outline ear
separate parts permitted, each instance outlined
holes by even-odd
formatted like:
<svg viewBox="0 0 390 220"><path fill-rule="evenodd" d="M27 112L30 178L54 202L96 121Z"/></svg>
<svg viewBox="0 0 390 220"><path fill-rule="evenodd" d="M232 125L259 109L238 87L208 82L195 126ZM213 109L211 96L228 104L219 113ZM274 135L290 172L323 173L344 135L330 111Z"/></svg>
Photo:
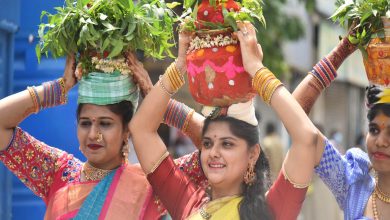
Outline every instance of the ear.
<svg viewBox="0 0 390 220"><path fill-rule="evenodd" d="M256 162L258 159L260 155L261 152L262 154L260 144L258 144L254 145L254 146L250 148L250 153L249 158L251 162Z"/></svg>
<svg viewBox="0 0 390 220"><path fill-rule="evenodd" d="M130 138L130 134L131 134L130 130L128 128L124 130L123 139L129 139Z"/></svg>

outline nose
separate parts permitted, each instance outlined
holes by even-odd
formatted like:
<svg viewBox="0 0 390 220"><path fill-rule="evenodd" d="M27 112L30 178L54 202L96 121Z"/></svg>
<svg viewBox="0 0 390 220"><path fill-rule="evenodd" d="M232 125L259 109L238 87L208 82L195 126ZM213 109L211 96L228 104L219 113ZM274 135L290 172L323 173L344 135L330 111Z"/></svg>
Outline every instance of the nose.
<svg viewBox="0 0 390 220"><path fill-rule="evenodd" d="M216 145L215 145L211 147L210 152L210 157L217 158L220 156L220 150L218 146Z"/></svg>
<svg viewBox="0 0 390 220"><path fill-rule="evenodd" d="M95 124L97 123L93 123L90 128L88 135L89 140L94 141L96 141L98 137L99 129L97 125Z"/></svg>
<svg viewBox="0 0 390 220"><path fill-rule="evenodd" d="M378 137L376 141L376 145L379 147L386 147L384 148L390 147L390 136L389 132L381 132Z"/></svg>

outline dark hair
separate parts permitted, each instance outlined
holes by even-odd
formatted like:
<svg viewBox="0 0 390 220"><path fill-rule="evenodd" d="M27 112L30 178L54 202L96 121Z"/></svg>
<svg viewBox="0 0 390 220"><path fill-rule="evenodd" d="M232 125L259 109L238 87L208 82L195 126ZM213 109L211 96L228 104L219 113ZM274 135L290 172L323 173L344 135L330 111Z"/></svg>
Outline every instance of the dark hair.
<svg viewBox="0 0 390 220"><path fill-rule="evenodd" d="M376 104L369 108L367 116L367 119L370 121L374 120L375 117L380 113L382 113L389 117L390 117L390 103L382 103L380 104Z"/></svg>
<svg viewBox="0 0 390 220"><path fill-rule="evenodd" d="M268 160L265 155L262 151L255 165L255 169L256 177L255 182L251 185L243 184L243 199L239 206L239 212L241 220L258 220L260 219L265 220L271 219L271 214L265 199L265 192L269 189L270 183L270 177L269 164ZM259 143L259 131L257 126L254 126L243 121L230 117L222 116L212 119L208 118L205 120L202 135L204 135L208 128L211 123L216 122L227 122L229 126L231 132L236 136L243 139L247 142L248 147L252 147Z"/></svg>
<svg viewBox="0 0 390 220"><path fill-rule="evenodd" d="M131 102L129 101L121 101L121 102L114 104L103 105L105 106L112 112L120 116L122 120L123 128L127 127L128 123L129 123L133 116L133 110L134 108ZM79 120L80 114L84 104L79 104L77 108L76 117L77 115L77 120Z"/></svg>

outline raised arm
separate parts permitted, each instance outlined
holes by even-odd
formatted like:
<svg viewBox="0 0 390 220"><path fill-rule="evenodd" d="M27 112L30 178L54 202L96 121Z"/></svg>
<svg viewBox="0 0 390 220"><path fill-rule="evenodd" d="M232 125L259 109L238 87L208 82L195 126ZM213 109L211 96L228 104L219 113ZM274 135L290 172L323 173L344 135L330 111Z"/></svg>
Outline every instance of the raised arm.
<svg viewBox="0 0 390 220"><path fill-rule="evenodd" d="M346 36L339 43L327 56L322 59L314 66L312 71L304 78L296 88L293 93L294 98L295 98L307 114L309 114L315 102L318 98L324 89L329 86L332 81L337 77L336 71L341 65L345 59L357 49L357 47L349 42ZM330 81L325 77L329 76Z"/></svg>
<svg viewBox="0 0 390 220"><path fill-rule="evenodd" d="M76 81L74 75L75 67L75 60L73 55L69 55L66 60L66 65L63 78L46 86L59 85L55 90L62 94L61 98L54 100L50 103L43 103L45 97L44 92L44 86L30 87L27 89L18 93L11 95L0 100L0 151L6 149L12 137L14 129L17 126L28 116L33 113L37 113L41 108L48 107L58 104L64 104L66 101L66 93L75 85Z"/></svg>
<svg viewBox="0 0 390 220"><path fill-rule="evenodd" d="M188 45L192 35L182 33L180 36L179 44L179 53L177 61L169 66L165 74L161 76L159 81L154 86L150 92L143 101L140 107L133 118L130 123L130 129L136 153L144 172L148 174L153 172L157 165L159 165L160 159L166 154L167 149L157 132L157 130L164 116L171 96L184 83L184 79L181 74L185 72L186 64L185 58Z"/></svg>
<svg viewBox="0 0 390 220"><path fill-rule="evenodd" d="M310 182L315 164L316 145L320 135L318 131L299 104L289 92L271 72L263 66L262 62L263 56L261 47L257 45L257 41L255 31L252 25L248 23L237 23L240 29L237 33L242 52L244 67L249 74L253 76L253 86L259 93L263 100L271 106L285 126L291 138L291 147L287 156L284 162L284 171L289 177L290 181L300 184L305 184Z"/></svg>
<svg viewBox="0 0 390 220"><path fill-rule="evenodd" d="M174 127L180 130L191 139L195 146L198 148L200 147L201 136L201 132L203 124L204 118L203 116L197 113L186 105L173 99L170 99L163 118L163 122L169 126ZM139 61L133 53L126 53L125 55L130 68L134 74L134 78L141 90L144 97L149 94L153 87L153 85L151 81L148 73L141 62Z"/></svg>

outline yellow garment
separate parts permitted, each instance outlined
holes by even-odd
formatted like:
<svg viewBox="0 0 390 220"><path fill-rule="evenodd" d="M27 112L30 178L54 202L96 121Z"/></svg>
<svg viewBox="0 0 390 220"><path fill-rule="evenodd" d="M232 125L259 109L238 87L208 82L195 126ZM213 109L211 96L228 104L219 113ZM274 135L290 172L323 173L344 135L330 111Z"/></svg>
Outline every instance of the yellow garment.
<svg viewBox="0 0 390 220"><path fill-rule="evenodd" d="M207 203L200 209L196 211L197 212L193 214L186 220L204 220L204 219L200 213L202 209L207 213L211 215L211 219L210 217L209 220L238 220L240 219L238 210L238 206L242 199L242 197L240 196L233 196L229 197L224 197L220 199L214 200Z"/></svg>
<svg viewBox="0 0 390 220"><path fill-rule="evenodd" d="M390 103L390 88L383 88L383 91L378 95L379 97L379 101L377 102L378 104L381 103Z"/></svg>

